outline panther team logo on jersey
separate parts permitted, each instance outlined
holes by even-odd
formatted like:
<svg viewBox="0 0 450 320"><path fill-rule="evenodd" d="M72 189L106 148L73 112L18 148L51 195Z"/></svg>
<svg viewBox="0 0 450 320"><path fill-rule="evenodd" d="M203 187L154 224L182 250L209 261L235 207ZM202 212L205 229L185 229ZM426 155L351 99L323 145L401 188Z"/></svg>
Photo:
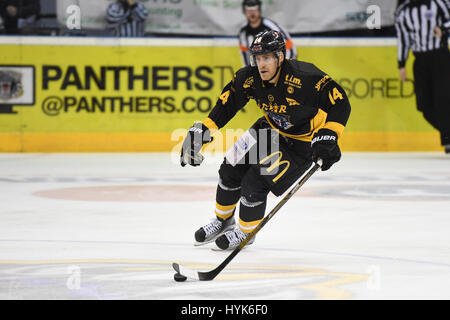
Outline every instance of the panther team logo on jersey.
<svg viewBox="0 0 450 320"><path fill-rule="evenodd" d="M268 113L268 115L270 118L276 125L284 130L286 130L292 127L293 127L293 125L290 121L289 123L288 117L277 114L272 113Z"/></svg>

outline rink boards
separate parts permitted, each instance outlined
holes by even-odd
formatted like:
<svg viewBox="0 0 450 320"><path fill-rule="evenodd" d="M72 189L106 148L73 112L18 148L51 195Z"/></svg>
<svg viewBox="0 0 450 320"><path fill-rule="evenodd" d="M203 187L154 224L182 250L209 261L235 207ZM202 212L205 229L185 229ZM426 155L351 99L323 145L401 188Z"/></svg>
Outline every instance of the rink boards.
<svg viewBox="0 0 450 320"><path fill-rule="evenodd" d="M242 65L235 38L192 39L157 38L135 39L55 37L0 37L0 75L9 82L0 95L0 152L97 152L171 151L179 147L187 128L195 121L203 120L212 109L222 89ZM416 109L412 79L404 83L399 80L396 62L397 52L395 39L327 38L318 39L294 38L300 59L313 63L333 77L346 91L352 106L352 113L341 141L343 151L440 151L438 135ZM222 135L210 149L223 151L262 114L253 101L226 126ZM408 75L412 77L412 56L407 63Z"/></svg>

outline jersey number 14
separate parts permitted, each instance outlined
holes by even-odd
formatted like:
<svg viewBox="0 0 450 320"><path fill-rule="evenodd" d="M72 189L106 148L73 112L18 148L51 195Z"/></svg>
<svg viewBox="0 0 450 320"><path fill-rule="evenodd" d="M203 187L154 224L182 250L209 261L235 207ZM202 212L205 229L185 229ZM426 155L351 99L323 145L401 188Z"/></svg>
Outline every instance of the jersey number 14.
<svg viewBox="0 0 450 320"><path fill-rule="evenodd" d="M339 99L343 99L343 97L341 93L340 93L336 87L335 87L332 92L330 90L329 93L329 97L330 101L334 106L336 102L335 100Z"/></svg>

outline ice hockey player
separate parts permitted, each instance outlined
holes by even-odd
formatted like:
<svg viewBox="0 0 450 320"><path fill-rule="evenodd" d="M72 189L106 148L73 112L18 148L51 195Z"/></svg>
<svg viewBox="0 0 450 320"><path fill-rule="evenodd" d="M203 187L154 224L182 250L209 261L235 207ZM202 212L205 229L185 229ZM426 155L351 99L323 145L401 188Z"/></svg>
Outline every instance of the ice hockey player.
<svg viewBox="0 0 450 320"><path fill-rule="evenodd" d="M199 166L203 160L203 156L200 152L203 145L212 141L212 133L225 126L250 99L254 99L265 115L258 119L249 130L244 133L227 153L219 171L219 181L216 193L215 216L211 223L205 225L195 232L196 245L206 244L214 241L219 248L224 250L236 248L260 222L265 214L267 196L270 191L277 196L281 195L319 158L323 160L322 171L326 171L342 157L338 143L350 114L350 105L345 92L331 77L310 63L285 58L285 41L279 32L269 30L257 35L250 48L252 66L244 67L236 72L233 79L224 88L215 106L203 122L197 122L190 128L182 146L180 161L182 165ZM234 214L239 202L239 220L236 226ZM254 237L247 244L254 242Z"/></svg>

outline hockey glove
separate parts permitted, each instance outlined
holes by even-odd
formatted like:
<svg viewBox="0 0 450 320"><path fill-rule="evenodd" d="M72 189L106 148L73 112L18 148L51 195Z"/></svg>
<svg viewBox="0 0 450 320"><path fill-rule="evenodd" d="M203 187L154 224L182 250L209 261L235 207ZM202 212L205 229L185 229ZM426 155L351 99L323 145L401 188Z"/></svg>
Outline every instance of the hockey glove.
<svg viewBox="0 0 450 320"><path fill-rule="evenodd" d="M200 152L203 145L212 141L213 139L210 134L210 130L204 125L200 122L195 122L193 126L189 130L187 135L183 143L181 152L180 157L180 163L183 168L187 164L194 166L199 166L202 162L204 158Z"/></svg>
<svg viewBox="0 0 450 320"><path fill-rule="evenodd" d="M341 157L341 152L339 147L337 143L337 134L331 130L327 129L320 129L314 136L311 143L312 151L312 159L315 163L320 159L322 159L323 163L321 168L322 172L328 170L334 163L339 161Z"/></svg>

